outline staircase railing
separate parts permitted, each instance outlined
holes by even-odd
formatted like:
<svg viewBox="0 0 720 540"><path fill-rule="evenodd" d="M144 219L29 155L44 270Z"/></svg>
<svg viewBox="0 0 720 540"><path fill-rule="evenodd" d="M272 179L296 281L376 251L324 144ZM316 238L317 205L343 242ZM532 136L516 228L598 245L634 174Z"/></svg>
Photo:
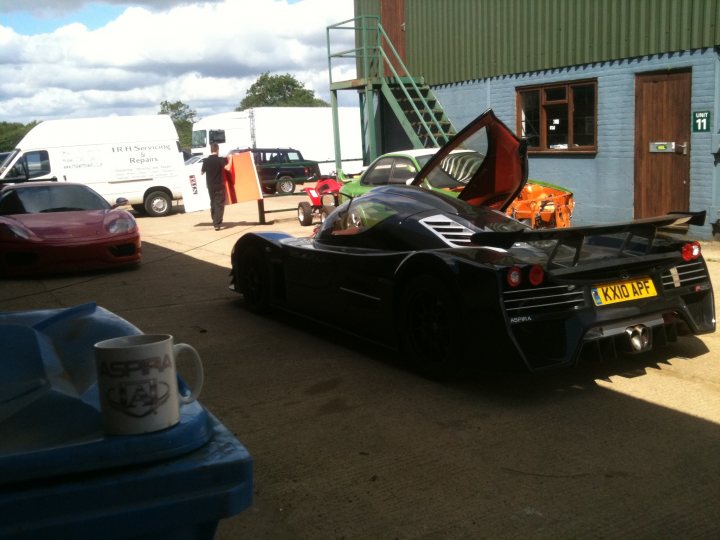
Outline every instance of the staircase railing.
<svg viewBox="0 0 720 540"><path fill-rule="evenodd" d="M395 80L408 102L412 108L425 131L425 135L431 139L437 147L439 143L434 134L433 131L425 120L424 116L417 107L415 98L411 96L411 90L422 105L424 110L429 114L431 123L434 125L438 133L445 135L443 128L436 116L434 111L427 101L417 85L414 78L408 75L408 71L402 60L381 25L378 23L378 34L380 42L380 52L388 67L392 73ZM401 78L398 72L382 46L383 41L386 42L395 59L404 73L406 74L405 79ZM383 82L386 80L382 78Z"/></svg>
<svg viewBox="0 0 720 540"><path fill-rule="evenodd" d="M366 15L347 20L327 28L328 63L331 88L333 84L333 59L355 58L360 77L355 81L371 88L376 83L387 84L385 69L389 70L395 82L416 115L425 134L436 145L440 145L431 126L442 136L445 143L449 139L435 113L434 109L429 104L381 25L379 17ZM333 53L330 46L330 33L335 30L354 30L356 48ZM425 121L425 115L420 112L417 103L418 101L429 118Z"/></svg>

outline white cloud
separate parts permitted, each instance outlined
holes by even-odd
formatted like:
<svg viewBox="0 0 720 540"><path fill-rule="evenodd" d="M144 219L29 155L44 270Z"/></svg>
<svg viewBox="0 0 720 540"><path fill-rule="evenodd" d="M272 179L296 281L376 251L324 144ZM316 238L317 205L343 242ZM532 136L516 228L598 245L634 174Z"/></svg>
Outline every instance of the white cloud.
<svg viewBox="0 0 720 540"><path fill-rule="evenodd" d="M90 2L87 0L23 0L21 3L16 0L0 0L0 12L9 13L21 11L44 17L57 16L74 12ZM135 5L145 6L150 9L159 10L165 9L176 5L193 4L193 0L96 0L95 3L112 5L125 6L130 4ZM214 3L223 0L205 0L205 3Z"/></svg>
<svg viewBox="0 0 720 540"><path fill-rule="evenodd" d="M61 116L72 117L111 113L128 114L158 112L161 100L182 101L197 111L199 116L231 110L241 101L250 85L264 72L293 75L321 98L329 101L326 40L326 26L352 18L353 0L305 0L292 4L282 0L195 2L135 2L116 19L94 31L79 23L73 23L48 34L25 36L0 25L0 120L27 122ZM59 9L81 3L75 2L24 2L26 10L54 5ZM352 40L352 32L337 33L339 39ZM343 97L356 104L355 93L345 92ZM5 9L6 0L0 0L0 9ZM167 9L157 9L157 5L168 5Z"/></svg>

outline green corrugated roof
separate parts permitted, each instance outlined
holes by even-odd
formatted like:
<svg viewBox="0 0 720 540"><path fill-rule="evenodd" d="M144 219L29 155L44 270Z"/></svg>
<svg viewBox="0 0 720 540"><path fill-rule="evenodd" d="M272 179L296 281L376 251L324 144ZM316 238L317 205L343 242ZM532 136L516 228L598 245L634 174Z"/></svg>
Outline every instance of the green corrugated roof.
<svg viewBox="0 0 720 540"><path fill-rule="evenodd" d="M526 72L663 53L720 46L720 0L405 0L405 29L407 65L413 74L422 75L429 84L436 84ZM380 0L355 0L356 15L379 14Z"/></svg>

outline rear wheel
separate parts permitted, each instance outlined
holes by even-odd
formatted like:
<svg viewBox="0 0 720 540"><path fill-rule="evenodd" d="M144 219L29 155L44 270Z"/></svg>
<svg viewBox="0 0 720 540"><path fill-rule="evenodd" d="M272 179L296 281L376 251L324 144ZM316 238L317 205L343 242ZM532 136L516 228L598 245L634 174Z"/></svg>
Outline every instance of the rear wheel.
<svg viewBox="0 0 720 540"><path fill-rule="evenodd" d="M243 250L238 259L238 261L233 268L236 288L243 294L245 304L250 310L260 313L266 311L269 306L270 294L270 280L267 266L262 250L256 246L252 246Z"/></svg>
<svg viewBox="0 0 720 540"><path fill-rule="evenodd" d="M278 179L276 186L276 192L279 194L284 194L286 195L294 193L295 187L292 177L288 176L283 176Z"/></svg>
<svg viewBox="0 0 720 540"><path fill-rule="evenodd" d="M402 295L400 317L400 326L403 350L407 358L420 372L429 377L436 378L455 374L462 363L462 342L457 330L462 316L458 299L454 295L452 289L442 280L435 276L425 274L416 277L409 282Z"/></svg>
<svg viewBox="0 0 720 540"><path fill-rule="evenodd" d="M307 226L312 224L312 209L311 205L307 202L301 202L298 206L298 220L301 226Z"/></svg>
<svg viewBox="0 0 720 540"><path fill-rule="evenodd" d="M163 191L152 191L145 199L144 204L144 208L148 215L155 217L161 217L170 214L172 206L171 205L172 201L170 195Z"/></svg>

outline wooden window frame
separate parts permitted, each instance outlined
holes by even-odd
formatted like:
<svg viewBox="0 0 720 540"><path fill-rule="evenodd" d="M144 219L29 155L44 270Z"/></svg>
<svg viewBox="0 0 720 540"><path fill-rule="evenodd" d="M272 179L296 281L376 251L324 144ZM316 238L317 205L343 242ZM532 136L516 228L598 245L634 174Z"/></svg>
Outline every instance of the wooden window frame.
<svg viewBox="0 0 720 540"><path fill-rule="evenodd" d="M528 153L535 155L549 154L553 155L562 154L596 154L598 150L597 137L598 111L597 103L598 99L598 90L597 79L586 79L564 82L557 82L516 88L516 133L523 136L522 123L523 114L522 105L522 94L537 91L539 98L539 147L528 147ZM574 132L574 118L573 87L592 86L594 90L594 104L593 145L573 146ZM567 122L568 148L557 149L548 147L547 113L546 106L567 105ZM565 99L546 100L546 90L565 88Z"/></svg>

